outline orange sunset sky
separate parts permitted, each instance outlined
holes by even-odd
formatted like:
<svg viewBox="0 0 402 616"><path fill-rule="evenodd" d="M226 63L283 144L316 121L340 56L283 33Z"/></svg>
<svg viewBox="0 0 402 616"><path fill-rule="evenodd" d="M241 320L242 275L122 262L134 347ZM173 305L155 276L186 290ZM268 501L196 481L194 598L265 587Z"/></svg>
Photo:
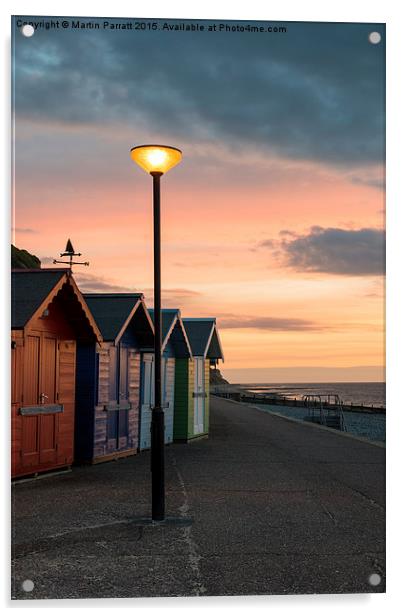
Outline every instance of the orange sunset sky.
<svg viewBox="0 0 402 616"><path fill-rule="evenodd" d="M102 30L58 32L38 29L30 40L21 36L15 23L14 48L15 160L13 243L40 257L43 268L62 252L68 237L90 266L73 269L81 291L142 291L152 307L152 181L130 158L130 148L141 143L165 143L183 149L183 162L162 178L162 281L165 307L179 307L185 317L216 316L225 355L222 374L232 382L360 381L384 379L384 44L370 45L367 35L374 29L385 35L381 26L369 24L288 24L287 33L264 38L240 34L143 32L136 35Z"/></svg>

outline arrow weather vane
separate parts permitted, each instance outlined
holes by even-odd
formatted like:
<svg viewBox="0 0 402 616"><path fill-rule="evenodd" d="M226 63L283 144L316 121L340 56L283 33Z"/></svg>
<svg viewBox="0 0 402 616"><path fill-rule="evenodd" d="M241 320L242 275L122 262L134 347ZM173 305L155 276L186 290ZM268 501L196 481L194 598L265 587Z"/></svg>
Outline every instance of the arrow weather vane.
<svg viewBox="0 0 402 616"><path fill-rule="evenodd" d="M60 257L65 257L65 256L69 258L69 262L65 261L61 261L54 259L52 264L68 264L71 272L72 270L72 265L80 265L89 266L89 262L74 262L72 257L81 256L83 253L75 253L73 246L70 239L68 239L64 253L60 253Z"/></svg>

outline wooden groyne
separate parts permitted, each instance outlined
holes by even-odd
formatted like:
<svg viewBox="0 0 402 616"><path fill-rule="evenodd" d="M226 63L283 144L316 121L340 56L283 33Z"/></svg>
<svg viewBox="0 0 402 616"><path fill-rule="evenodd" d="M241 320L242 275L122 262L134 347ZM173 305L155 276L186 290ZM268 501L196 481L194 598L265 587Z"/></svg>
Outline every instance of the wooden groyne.
<svg viewBox="0 0 402 616"><path fill-rule="evenodd" d="M295 398L274 396L272 395L253 393L240 390L226 391L215 388L215 392L211 390L211 394L221 397L245 403L254 404L275 405L280 406L299 407L306 408L305 401ZM369 405L349 403L342 403L343 411L373 413L386 413L386 408ZM338 406L331 404L325 404L325 408L333 409L335 410Z"/></svg>

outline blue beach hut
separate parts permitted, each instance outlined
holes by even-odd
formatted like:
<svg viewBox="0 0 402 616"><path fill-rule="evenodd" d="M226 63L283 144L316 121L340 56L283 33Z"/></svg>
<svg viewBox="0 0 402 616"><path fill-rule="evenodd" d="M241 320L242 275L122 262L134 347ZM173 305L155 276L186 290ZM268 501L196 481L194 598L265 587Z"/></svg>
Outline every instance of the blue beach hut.
<svg viewBox="0 0 402 616"><path fill-rule="evenodd" d="M171 443L173 439L173 434L175 391L175 365L177 360L191 358L191 350L179 309L162 309L162 395L165 417L165 443ZM151 448L151 423L152 407L154 403L154 352L143 353L142 360L141 398L140 437L140 450ZM154 318L154 312L151 308L149 312L152 319Z"/></svg>
<svg viewBox="0 0 402 616"><path fill-rule="evenodd" d="M98 462L134 454L138 451L138 432L140 405L140 382L142 353L154 347L154 328L142 294L106 293L84 294L85 300L103 337L103 342L95 346L81 346L77 351L77 363L75 456L77 461Z"/></svg>

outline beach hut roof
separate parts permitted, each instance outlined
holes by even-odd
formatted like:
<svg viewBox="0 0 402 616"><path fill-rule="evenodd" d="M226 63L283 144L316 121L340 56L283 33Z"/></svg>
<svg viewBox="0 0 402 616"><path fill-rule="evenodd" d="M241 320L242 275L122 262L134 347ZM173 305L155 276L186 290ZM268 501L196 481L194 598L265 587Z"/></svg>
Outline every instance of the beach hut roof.
<svg viewBox="0 0 402 616"><path fill-rule="evenodd" d="M222 347L218 331L216 325L216 319L211 317L212 318L187 318L183 319L184 326L187 333L190 344L192 350L193 356L202 356L209 359L224 359Z"/></svg>
<svg viewBox="0 0 402 616"><path fill-rule="evenodd" d="M95 337L100 343L102 336L88 307L72 276L69 268L39 268L37 269L14 269L11 273L11 294L12 298L11 321L12 329L23 329L33 318L41 315L53 301L58 301L63 307L69 321L79 337Z"/></svg>
<svg viewBox="0 0 402 616"><path fill-rule="evenodd" d="M12 306L12 328L16 329L24 327L44 301L49 295L60 280L64 277L66 270L62 269L49 270L45 271L40 269L31 270L25 269L11 271L11 278Z"/></svg>
<svg viewBox="0 0 402 616"><path fill-rule="evenodd" d="M170 340L171 342L177 357L191 357L192 355L191 346L188 339L187 334L182 322L181 314L179 309L162 309L162 352ZM149 309L149 313L154 323L154 309Z"/></svg>
<svg viewBox="0 0 402 616"><path fill-rule="evenodd" d="M136 320L135 326L137 335L139 335L141 344L152 344L149 334L152 334L153 340L153 323L145 306L143 293L85 293L84 297L97 323L105 341L111 341L118 342L135 316Z"/></svg>

